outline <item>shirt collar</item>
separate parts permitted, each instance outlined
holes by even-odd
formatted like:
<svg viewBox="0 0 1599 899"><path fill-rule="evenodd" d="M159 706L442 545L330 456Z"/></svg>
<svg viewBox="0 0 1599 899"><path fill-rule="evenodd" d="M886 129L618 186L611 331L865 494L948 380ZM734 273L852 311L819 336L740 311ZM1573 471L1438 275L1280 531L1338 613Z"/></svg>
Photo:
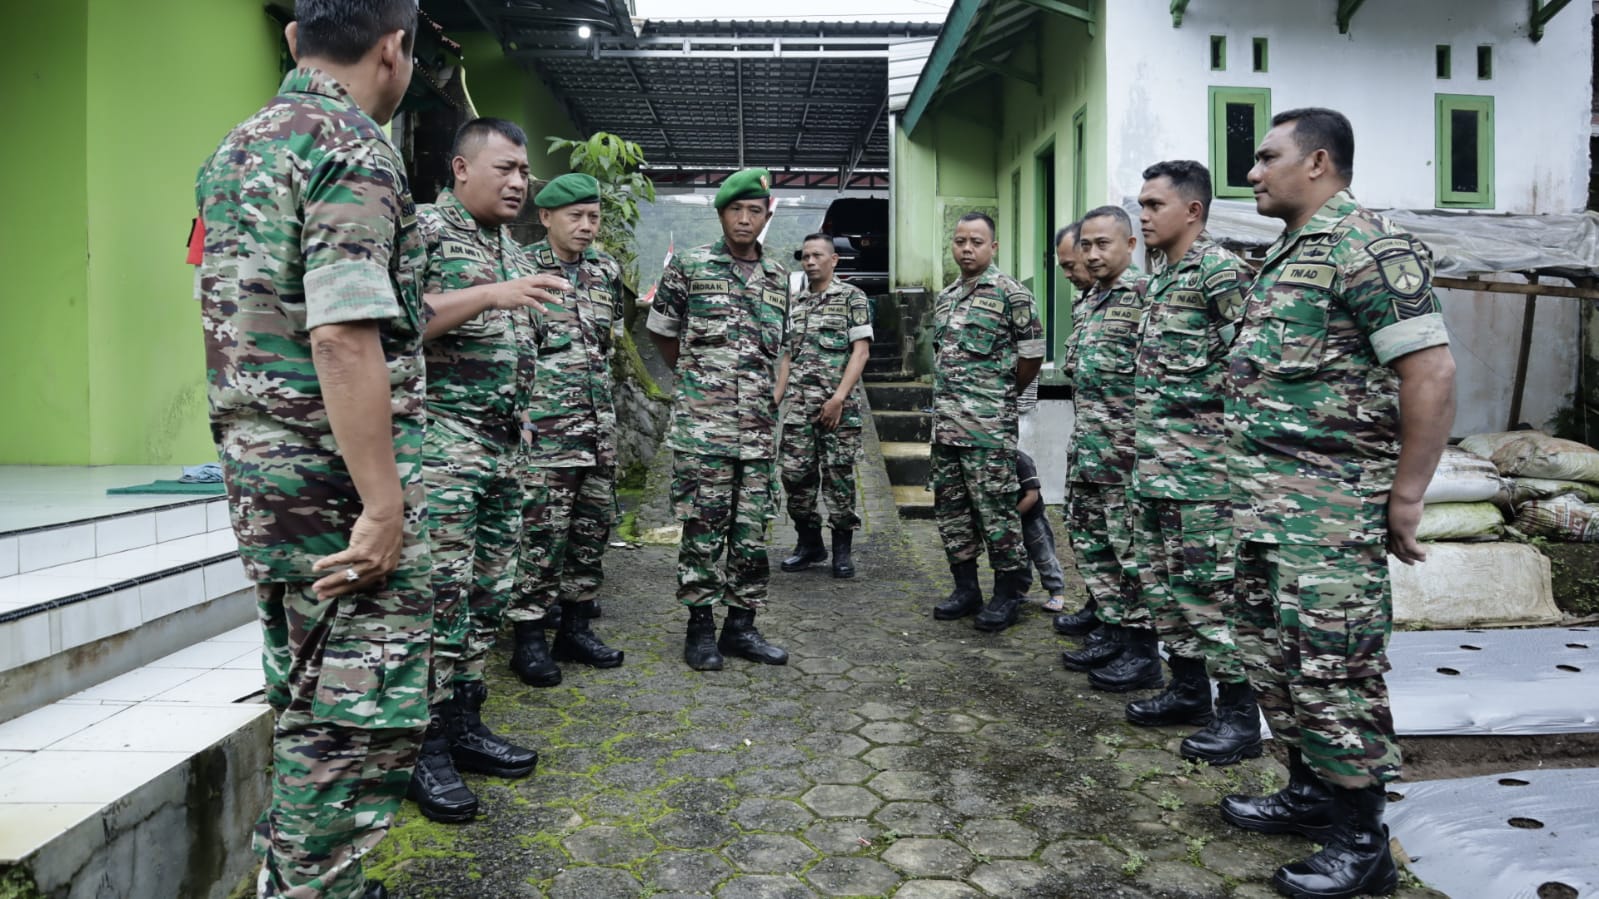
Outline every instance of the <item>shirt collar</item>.
<svg viewBox="0 0 1599 899"><path fill-rule="evenodd" d="M279 94L303 93L321 96L336 100L358 111L361 109L344 86L330 74L316 67L302 65L292 70L284 77L279 90Z"/></svg>
<svg viewBox="0 0 1599 899"><path fill-rule="evenodd" d="M470 231L480 231L480 225L450 188L444 188L439 193L435 202L435 207L452 226L458 229Z"/></svg>

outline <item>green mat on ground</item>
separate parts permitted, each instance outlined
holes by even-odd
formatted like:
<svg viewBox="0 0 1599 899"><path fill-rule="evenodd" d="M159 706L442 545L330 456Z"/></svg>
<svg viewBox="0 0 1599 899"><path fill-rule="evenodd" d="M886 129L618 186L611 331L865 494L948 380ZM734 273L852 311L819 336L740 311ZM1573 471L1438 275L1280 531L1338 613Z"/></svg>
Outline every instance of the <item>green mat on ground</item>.
<svg viewBox="0 0 1599 899"><path fill-rule="evenodd" d="M225 494L225 486L222 482L202 483L186 483L175 480L157 480L150 483L123 487L111 488L106 491L108 495L149 494L220 495Z"/></svg>

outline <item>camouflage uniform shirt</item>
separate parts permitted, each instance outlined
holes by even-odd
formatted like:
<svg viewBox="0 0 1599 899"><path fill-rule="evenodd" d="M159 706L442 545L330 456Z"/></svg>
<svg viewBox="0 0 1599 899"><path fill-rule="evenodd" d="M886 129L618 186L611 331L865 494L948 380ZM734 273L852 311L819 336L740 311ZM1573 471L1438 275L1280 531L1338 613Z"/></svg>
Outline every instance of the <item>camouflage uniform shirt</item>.
<svg viewBox="0 0 1599 899"><path fill-rule="evenodd" d="M1042 358L1044 343L1033 297L1024 285L992 266L972 280L963 279L942 290L934 305L934 444L960 447L1015 450L1017 441L1017 389L1015 370L1018 360Z"/></svg>
<svg viewBox="0 0 1599 899"><path fill-rule="evenodd" d="M834 278L821 293L812 293L808 286L792 301L789 314L787 349L790 361L789 387L791 399L790 415L801 420L814 419L837 389L851 354L853 343L858 340L871 340L873 336L868 299L860 289ZM844 402L838 428L843 429L862 428L862 419L856 390Z"/></svg>
<svg viewBox="0 0 1599 899"><path fill-rule="evenodd" d="M1146 300L1147 279L1131 265L1109 289L1097 288L1085 298L1080 323L1073 376L1076 423L1069 459L1069 481L1107 485L1127 485L1134 467L1134 377Z"/></svg>
<svg viewBox="0 0 1599 899"><path fill-rule="evenodd" d="M529 457L531 464L543 467L610 466L616 464L616 427L610 359L624 323L620 267L611 257L590 247L572 271L562 264L547 241L528 246L528 253L539 272L570 278L572 289L562 295L560 305L548 304L544 310L545 333L538 349L529 417L537 428Z"/></svg>
<svg viewBox="0 0 1599 899"><path fill-rule="evenodd" d="M1243 313L1244 293L1254 274L1247 264L1202 233L1180 260L1166 266L1150 279L1135 377L1135 449L1134 494L1145 497L1186 501L1230 499L1225 456L1227 437L1224 408L1227 351Z"/></svg>
<svg viewBox="0 0 1599 899"><path fill-rule="evenodd" d="M199 174L196 191L205 231L205 258L197 275L206 341L211 423L227 481L234 526L246 572L256 582L315 581L314 561L345 549L362 504L333 437L311 351L310 331L322 325L376 320L389 376L395 447L404 493L407 543L420 539L426 509L421 460L424 408L423 316L418 277L425 254L401 160L385 135L333 78L315 68L301 67L287 74L277 95L263 110L230 132Z"/></svg>
<svg viewBox="0 0 1599 899"><path fill-rule="evenodd" d="M1230 383L1225 412L1232 442L1228 466L1234 489L1236 530L1239 540L1314 545L1380 544L1387 538L1387 500L1398 458L1398 377L1388 365L1409 353L1449 343L1431 283L1431 255L1425 246L1340 190L1299 231L1283 234L1270 249L1250 292L1243 322L1229 357Z"/></svg>
<svg viewBox="0 0 1599 899"><path fill-rule="evenodd" d="M751 460L774 459L777 404L773 397L777 359L782 346L787 312L787 269L763 254L743 271L727 250L724 239L712 244L674 255L663 271L646 325L651 332L680 341L674 410L666 444L676 452Z"/></svg>
<svg viewBox="0 0 1599 899"><path fill-rule="evenodd" d="M526 396L519 396L518 362L534 339L537 317L526 310L490 309L426 344L428 425L492 446L514 447L519 424L517 416ZM491 231L482 228L450 189L444 189L435 204L420 207L418 217L427 250L427 266L423 280L424 297L517 279L532 273L531 265L504 225Z"/></svg>

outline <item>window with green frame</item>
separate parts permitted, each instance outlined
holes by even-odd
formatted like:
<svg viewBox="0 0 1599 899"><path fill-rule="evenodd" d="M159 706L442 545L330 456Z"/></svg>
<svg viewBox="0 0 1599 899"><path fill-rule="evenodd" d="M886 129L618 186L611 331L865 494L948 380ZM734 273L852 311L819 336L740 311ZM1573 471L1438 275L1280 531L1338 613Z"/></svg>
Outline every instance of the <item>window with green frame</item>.
<svg viewBox="0 0 1599 899"><path fill-rule="evenodd" d="M1271 114L1270 91L1264 88L1213 87L1209 88L1210 106L1210 165L1215 194L1219 198L1248 198L1254 195L1246 176L1253 165L1254 152L1268 129Z"/></svg>
<svg viewBox="0 0 1599 899"><path fill-rule="evenodd" d="M1494 136L1493 97L1439 94L1436 98L1436 139L1437 203L1440 207L1463 208L1492 208L1494 204Z"/></svg>

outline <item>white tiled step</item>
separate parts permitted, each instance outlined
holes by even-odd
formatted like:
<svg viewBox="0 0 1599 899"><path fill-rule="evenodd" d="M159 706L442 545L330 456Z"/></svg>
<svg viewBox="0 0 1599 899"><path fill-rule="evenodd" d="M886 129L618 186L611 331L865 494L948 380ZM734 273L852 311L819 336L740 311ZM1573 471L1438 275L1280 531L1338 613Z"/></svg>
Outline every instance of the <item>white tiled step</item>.
<svg viewBox="0 0 1599 899"><path fill-rule="evenodd" d="M0 864L17 862L165 772L270 712L256 698L263 688L259 626L250 623L0 725Z"/></svg>
<svg viewBox="0 0 1599 899"><path fill-rule="evenodd" d="M171 614L249 588L231 530L219 530L0 578L0 617L12 617L11 621L0 621L0 671L14 668L139 626Z"/></svg>
<svg viewBox="0 0 1599 899"><path fill-rule="evenodd" d="M226 499L218 497L184 501L152 509L136 510L95 519L0 534L0 577L41 570L198 535L226 530L230 527Z"/></svg>

